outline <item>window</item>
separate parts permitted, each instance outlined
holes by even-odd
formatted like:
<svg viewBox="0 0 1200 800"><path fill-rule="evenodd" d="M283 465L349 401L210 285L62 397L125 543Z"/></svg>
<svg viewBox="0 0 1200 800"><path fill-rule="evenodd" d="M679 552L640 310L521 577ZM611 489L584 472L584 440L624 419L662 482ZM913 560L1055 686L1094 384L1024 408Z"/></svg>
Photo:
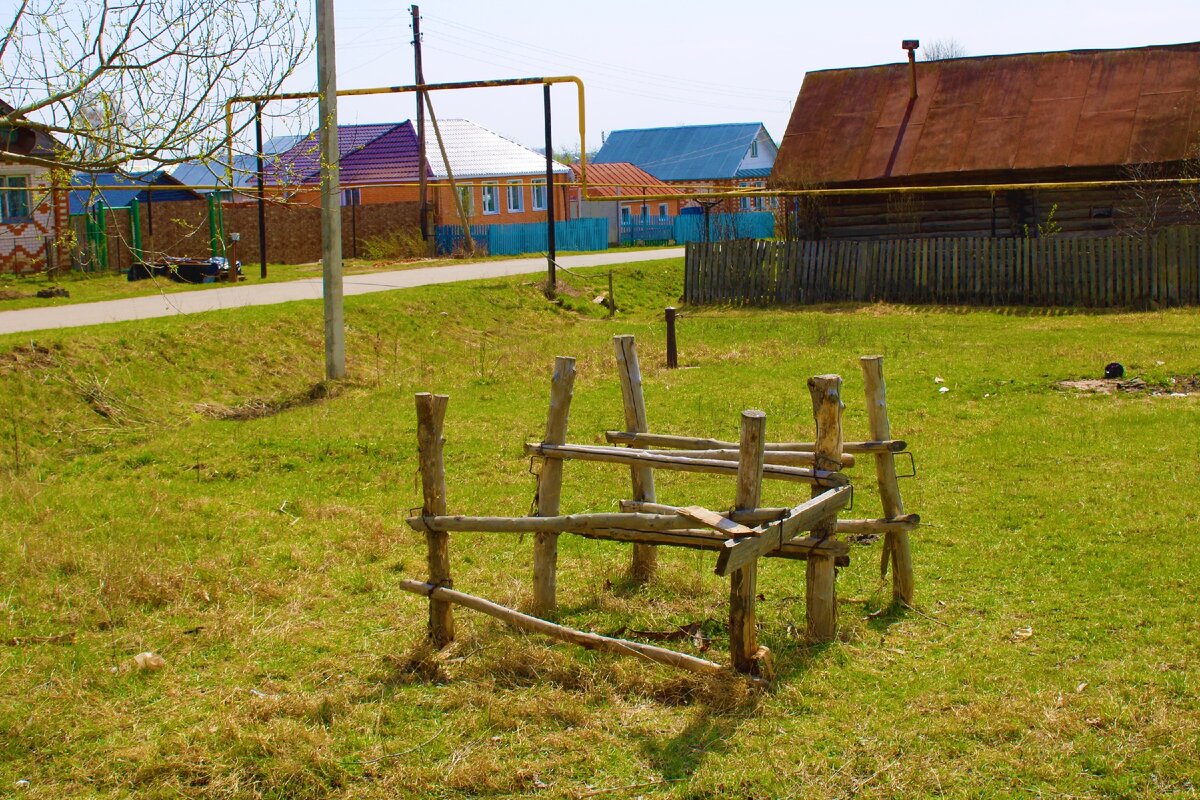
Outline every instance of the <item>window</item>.
<svg viewBox="0 0 1200 800"><path fill-rule="evenodd" d="M492 182L490 183L484 183L482 187L482 213L486 215L493 215L499 213L499 187L497 183Z"/></svg>
<svg viewBox="0 0 1200 800"><path fill-rule="evenodd" d="M350 188L342 190L341 206L356 206L361 205L361 190L358 188Z"/></svg>
<svg viewBox="0 0 1200 800"><path fill-rule="evenodd" d="M620 222L623 224L631 224L631 211L630 207L626 205L622 205L620 208Z"/></svg>
<svg viewBox="0 0 1200 800"><path fill-rule="evenodd" d="M758 143L757 138L751 142L749 154L749 158L758 158Z"/></svg>
<svg viewBox="0 0 1200 800"><path fill-rule="evenodd" d="M761 211L764 207L764 198L760 196L754 198L754 209ZM765 188L765 182L758 181L753 184L755 188L760 189Z"/></svg>
<svg viewBox="0 0 1200 800"><path fill-rule="evenodd" d="M546 210L547 206L546 185L545 179L536 179L532 181L532 206L533 210L538 211Z"/></svg>
<svg viewBox="0 0 1200 800"><path fill-rule="evenodd" d="M457 187L457 193L462 206L463 214L469 218L474 215L473 193L471 187L465 186L463 187Z"/></svg>
<svg viewBox="0 0 1200 800"><path fill-rule="evenodd" d="M30 216L30 205L27 176L9 176L0 178L0 186L3 190L3 196L0 200L0 215L4 222L29 220Z"/></svg>
<svg viewBox="0 0 1200 800"><path fill-rule="evenodd" d="M669 207L667 203L660 203L658 207L658 213L659 217L665 217L669 216Z"/></svg>
<svg viewBox="0 0 1200 800"><path fill-rule="evenodd" d="M522 183L519 179L508 181L507 188L507 210L511 213L518 213L523 211L523 190Z"/></svg>
<svg viewBox="0 0 1200 800"><path fill-rule="evenodd" d="M743 211L748 211L750 208L750 198L743 197L739 199L739 209ZM738 182L738 188L749 188L749 184L745 182Z"/></svg>

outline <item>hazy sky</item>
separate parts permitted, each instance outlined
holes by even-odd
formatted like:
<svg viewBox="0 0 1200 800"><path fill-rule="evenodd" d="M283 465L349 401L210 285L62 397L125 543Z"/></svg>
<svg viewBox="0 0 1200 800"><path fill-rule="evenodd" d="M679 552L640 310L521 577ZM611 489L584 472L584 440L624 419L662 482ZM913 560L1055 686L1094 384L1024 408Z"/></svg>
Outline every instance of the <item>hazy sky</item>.
<svg viewBox="0 0 1200 800"><path fill-rule="evenodd" d="M525 0L426 0L420 2L426 80L436 82L569 74L582 77L587 89L588 146L599 145L602 130L760 120L779 142L805 71L903 61L902 38L956 39L971 56L1034 51L1122 47L1200 40L1200 0L1010 0L1006 2L867 0L857 2L761 0L746 3L693 0L686 2L611 0L588 2ZM409 4L367 0L335 0L339 89L413 83ZM531 147L543 142L541 87L442 92L433 98L438 117L466 117ZM386 95L365 99L341 99L339 113L341 123L393 121L411 118L416 112L411 95ZM578 145L574 88L553 89L555 147ZM288 84L293 90L315 87L315 58Z"/></svg>

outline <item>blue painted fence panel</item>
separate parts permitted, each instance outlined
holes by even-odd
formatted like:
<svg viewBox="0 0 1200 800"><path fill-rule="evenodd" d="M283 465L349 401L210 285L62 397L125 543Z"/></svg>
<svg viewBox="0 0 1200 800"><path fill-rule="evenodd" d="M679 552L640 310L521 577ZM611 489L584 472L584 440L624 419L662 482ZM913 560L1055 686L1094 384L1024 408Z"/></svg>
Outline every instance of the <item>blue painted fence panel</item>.
<svg viewBox="0 0 1200 800"><path fill-rule="evenodd" d="M620 244L625 245L639 243L649 243L668 242L674 239L674 232L673 217L667 216L649 217L635 216L619 223Z"/></svg>
<svg viewBox="0 0 1200 800"><path fill-rule="evenodd" d="M724 241L734 239L768 239L774 237L775 218L773 212L720 213L710 214L707 224L707 238L712 241ZM674 217L673 239L679 244L694 242L702 242L706 240L706 229L705 214L687 214Z"/></svg>
<svg viewBox="0 0 1200 800"><path fill-rule="evenodd" d="M543 223L519 223L484 226L471 226L470 230L479 250L485 250L492 255L516 255L544 252L548 250L547 226ZM603 218L586 218L555 223L556 250L564 251L605 250L608 246L608 220ZM464 239L461 226L438 226L435 233L439 253L447 254L461 248Z"/></svg>

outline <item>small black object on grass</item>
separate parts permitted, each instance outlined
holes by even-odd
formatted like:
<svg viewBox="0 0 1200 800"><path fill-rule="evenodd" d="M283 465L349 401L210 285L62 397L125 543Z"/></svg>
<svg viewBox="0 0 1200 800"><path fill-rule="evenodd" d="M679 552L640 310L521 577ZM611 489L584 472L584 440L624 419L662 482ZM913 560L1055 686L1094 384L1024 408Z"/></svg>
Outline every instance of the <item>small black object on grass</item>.
<svg viewBox="0 0 1200 800"><path fill-rule="evenodd" d="M1107 364L1104 371L1104 377L1107 379L1119 379L1125 377L1125 368L1120 362L1112 362Z"/></svg>

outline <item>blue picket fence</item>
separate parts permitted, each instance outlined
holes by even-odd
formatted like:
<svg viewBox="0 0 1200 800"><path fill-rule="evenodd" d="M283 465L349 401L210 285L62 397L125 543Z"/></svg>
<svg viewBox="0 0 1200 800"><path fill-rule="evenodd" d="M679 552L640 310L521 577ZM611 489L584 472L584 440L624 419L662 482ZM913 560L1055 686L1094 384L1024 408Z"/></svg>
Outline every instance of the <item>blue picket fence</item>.
<svg viewBox="0 0 1200 800"><path fill-rule="evenodd" d="M486 226L470 225L470 231L478 250L494 255L518 255L548 251L548 232L545 223L517 223ZM555 222L556 251L576 251L605 250L608 246L608 220L600 217ZM437 226L435 233L438 253L449 254L461 249L465 239L461 226Z"/></svg>
<svg viewBox="0 0 1200 800"><path fill-rule="evenodd" d="M619 233L621 245L644 243L674 242L681 244L692 242L715 241L725 241L735 239L769 239L774 237L775 218L773 212L744 212L740 213L711 213L706 224L704 214L683 214L676 216L647 217L635 216L620 223Z"/></svg>

